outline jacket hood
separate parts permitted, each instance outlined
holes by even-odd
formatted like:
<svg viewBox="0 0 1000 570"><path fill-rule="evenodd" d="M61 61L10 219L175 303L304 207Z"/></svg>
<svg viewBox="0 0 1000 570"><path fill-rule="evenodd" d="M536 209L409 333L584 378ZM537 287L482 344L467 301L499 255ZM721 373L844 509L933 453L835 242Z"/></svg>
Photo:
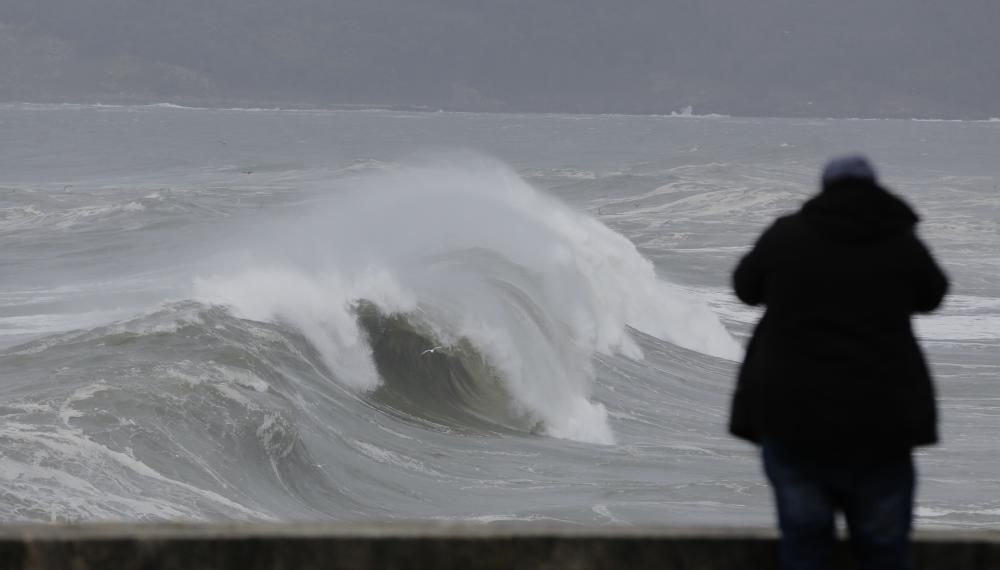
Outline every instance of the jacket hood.
<svg viewBox="0 0 1000 570"><path fill-rule="evenodd" d="M901 199L879 185L873 180L849 179L825 185L821 193L805 203L801 211L802 218L809 227L836 241L854 244L877 242L910 230L918 223L919 218L912 208Z"/></svg>

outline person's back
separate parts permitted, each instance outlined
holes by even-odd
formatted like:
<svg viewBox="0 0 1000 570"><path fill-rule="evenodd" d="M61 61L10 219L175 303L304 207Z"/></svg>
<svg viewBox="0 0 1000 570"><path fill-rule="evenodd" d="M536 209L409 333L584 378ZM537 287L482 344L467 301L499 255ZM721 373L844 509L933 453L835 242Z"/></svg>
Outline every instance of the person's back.
<svg viewBox="0 0 1000 570"><path fill-rule="evenodd" d="M742 259L733 275L735 293L747 304L767 306L748 348L735 393L730 428L733 434L762 445L769 475L775 488L784 536L794 534L783 511L779 468L785 463L819 466L830 473L842 466L879 464L883 459L903 461L912 468L909 451L915 446L937 442L934 395L928 369L912 331L911 314L935 309L945 294L948 281L914 231L918 216L901 200L879 186L870 165L858 156L831 161L824 173L823 190L797 213L781 218L765 231L751 252ZM853 517L834 481L827 481L825 493L832 508L844 510L850 525ZM832 511L811 539L812 550L829 548L815 537L832 533ZM796 567L785 548L786 566ZM910 510L906 510L906 532L908 536ZM843 477L857 477L853 471Z"/></svg>

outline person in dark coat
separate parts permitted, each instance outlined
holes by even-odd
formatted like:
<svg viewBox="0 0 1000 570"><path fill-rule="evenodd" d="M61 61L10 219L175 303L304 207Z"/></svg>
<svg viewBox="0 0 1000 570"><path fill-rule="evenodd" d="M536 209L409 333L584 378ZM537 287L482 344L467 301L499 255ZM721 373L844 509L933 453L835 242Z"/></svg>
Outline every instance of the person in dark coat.
<svg viewBox="0 0 1000 570"><path fill-rule="evenodd" d="M798 212L776 219L739 263L733 275L734 291L744 303L766 307L749 343L733 399L729 429L733 435L761 445L765 469L774 491L782 537L783 568L827 568L831 557L837 511L845 515L854 551L865 569L909 568L909 546L915 479L911 449L938 442L935 394L926 361L912 331L911 316L938 308L949 286L945 275L915 231L919 216L901 199L881 186L870 163L863 156L847 156L830 161L823 172L821 193L806 202Z"/></svg>

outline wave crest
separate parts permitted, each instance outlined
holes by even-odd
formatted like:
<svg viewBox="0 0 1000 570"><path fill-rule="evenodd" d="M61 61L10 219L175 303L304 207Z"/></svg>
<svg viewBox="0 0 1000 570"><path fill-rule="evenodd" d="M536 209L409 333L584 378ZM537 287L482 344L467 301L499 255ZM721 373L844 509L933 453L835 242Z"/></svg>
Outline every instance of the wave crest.
<svg viewBox="0 0 1000 570"><path fill-rule="evenodd" d="M594 353L619 354L638 360L643 353L628 331L630 326L678 345L726 358L737 358L740 348L705 305L657 276L651 265L624 236L532 187L509 168L489 160L463 157L358 178L334 190L322 204L311 204L311 213L258 230L240 257L248 268L196 280L196 296L203 301L230 306L240 317L286 322L301 331L319 351L325 364L340 381L364 392L399 390L401 378L430 341L464 357L448 360L429 359L431 374L413 374L427 384L435 374L449 374L456 382L407 388L406 395L445 389L467 404L466 412L511 427L536 426L550 436L600 443L614 442L603 404L591 401ZM408 338L398 322L391 335L375 326L400 313L417 333ZM386 343L413 344L387 361ZM483 371L471 374L472 354L482 360ZM364 317L364 305L383 317ZM495 407L505 398L506 411L498 415ZM390 387L382 388L387 375L396 378Z"/></svg>

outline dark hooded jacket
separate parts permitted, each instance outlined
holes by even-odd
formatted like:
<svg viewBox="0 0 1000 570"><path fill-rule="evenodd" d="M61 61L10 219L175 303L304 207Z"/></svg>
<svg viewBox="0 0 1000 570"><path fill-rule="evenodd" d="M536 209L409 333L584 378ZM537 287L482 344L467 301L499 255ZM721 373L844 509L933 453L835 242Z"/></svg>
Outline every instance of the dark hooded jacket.
<svg viewBox="0 0 1000 570"><path fill-rule="evenodd" d="M947 291L947 278L914 232L918 217L906 203L871 180L847 179L827 187L795 213L778 219L739 263L733 275L735 292L744 303L767 306L747 348L733 400L729 431L736 436L758 443L765 439L811 449L899 449L936 443L938 436L934 391L926 362L911 329L911 315L936 309Z"/></svg>

